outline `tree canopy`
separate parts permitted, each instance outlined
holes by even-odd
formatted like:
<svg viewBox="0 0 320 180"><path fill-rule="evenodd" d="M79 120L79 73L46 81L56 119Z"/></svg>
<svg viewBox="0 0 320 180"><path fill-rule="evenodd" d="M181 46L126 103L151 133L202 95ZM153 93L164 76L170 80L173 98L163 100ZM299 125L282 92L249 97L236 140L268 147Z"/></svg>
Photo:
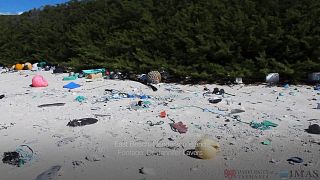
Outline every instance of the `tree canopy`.
<svg viewBox="0 0 320 180"><path fill-rule="evenodd" d="M72 0L67 3L54 6L45 6L39 9L34 9L17 16L0 16L0 62L8 65L20 62L36 62L44 59L52 63L71 66L78 69L85 68L103 67L135 72L145 72L163 67L176 76L190 76L196 79L212 80L223 77L234 77L239 76L254 79L263 79L268 72L279 72L284 77L295 80L301 80L305 78L308 72L320 71L320 0L187 0L170 0L166 1L156 0Z"/></svg>

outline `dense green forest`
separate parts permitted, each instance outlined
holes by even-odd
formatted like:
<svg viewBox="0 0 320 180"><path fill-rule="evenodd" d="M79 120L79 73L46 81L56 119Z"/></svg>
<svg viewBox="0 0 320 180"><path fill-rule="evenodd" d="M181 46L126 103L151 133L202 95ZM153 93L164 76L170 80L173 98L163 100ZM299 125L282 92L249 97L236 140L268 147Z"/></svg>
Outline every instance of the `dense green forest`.
<svg viewBox="0 0 320 180"><path fill-rule="evenodd" d="M80 1L72 0L67 3L54 6L46 6L39 9L34 9L17 16L0 16L0 62L9 65L20 62L36 62L44 59L52 63L66 65L79 69L83 68L102 67L127 71L144 73L150 70L156 70L163 68L176 76L182 77L189 76L196 79L214 80L223 77L233 77L238 76L261 80L270 72L280 72L282 77L297 80L303 80L309 72L320 71L320 0L165 0L84 0Z"/></svg>

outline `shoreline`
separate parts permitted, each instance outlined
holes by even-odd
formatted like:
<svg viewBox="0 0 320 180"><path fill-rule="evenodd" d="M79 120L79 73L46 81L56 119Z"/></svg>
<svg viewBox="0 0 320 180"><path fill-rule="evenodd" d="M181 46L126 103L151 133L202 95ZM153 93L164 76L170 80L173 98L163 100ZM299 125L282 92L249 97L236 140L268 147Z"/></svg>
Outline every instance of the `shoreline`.
<svg viewBox="0 0 320 180"><path fill-rule="evenodd" d="M320 139L319 135L307 133L305 129L311 124L320 124L320 111L316 107L320 92L307 85L297 86L293 85L288 88L274 86L270 88L262 85L255 86L247 85L223 86L215 84L195 85L168 84L164 83L157 84L158 91L154 91L150 88L138 82L131 81L96 79L89 83L83 78L72 81L61 81L66 74L60 74L54 75L47 71L33 72L25 72L23 74L17 73L0 74L0 93L6 96L0 100L1 126L6 127L0 130L0 153L14 151L19 145L26 144L32 148L35 153L33 159L21 167L17 167L0 162L0 172L3 179L35 179L38 175L56 165L61 166L57 180L80 179L189 179L226 179L227 175L240 179L243 171L251 170L248 176L254 177L267 170L266 179L279 179L282 171L292 172L302 169L306 172L312 172L320 168ZM197 141L206 135L220 145L220 150L213 159L205 160L196 158L194 150ZM151 96L147 99L133 98L118 98L104 89L113 89L123 92ZM49 87L39 88L29 87L32 77L36 74L41 74L49 83ZM67 126L68 122L83 118L96 118L98 122L84 126L72 127ZM250 126L252 120L258 123L267 120L278 125L265 130L256 129ZM173 130L169 124L173 122L181 122L187 126L187 133L180 133ZM210 94L203 95L205 86L211 91L216 87L236 96ZM229 112L234 109L245 110L237 114L241 121L230 116L219 115L213 112ZM149 106L133 109L131 104L140 101L149 101ZM74 82L82 86L75 89L69 90L62 87L70 82ZM304 162L291 164L286 160L292 157L301 157ZM40 104L65 103L63 106L39 107ZM222 98L221 102L214 104L209 102L209 98ZM75 99L79 96L85 96L85 100L80 102ZM158 115L163 111L168 115L163 118ZM104 98L108 97L108 101L98 101ZM266 141L270 141L268 145L261 144Z"/></svg>

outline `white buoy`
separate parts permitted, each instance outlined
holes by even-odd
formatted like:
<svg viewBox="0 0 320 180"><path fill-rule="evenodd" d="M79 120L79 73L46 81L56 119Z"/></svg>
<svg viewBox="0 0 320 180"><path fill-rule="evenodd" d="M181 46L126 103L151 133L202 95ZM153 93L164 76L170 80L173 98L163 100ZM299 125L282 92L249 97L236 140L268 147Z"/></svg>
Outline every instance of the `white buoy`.
<svg viewBox="0 0 320 180"><path fill-rule="evenodd" d="M235 79L235 83L238 84L243 84L242 78L241 77L238 77Z"/></svg>
<svg viewBox="0 0 320 180"><path fill-rule="evenodd" d="M38 63L36 63L32 65L32 71L38 71L39 70Z"/></svg>
<svg viewBox="0 0 320 180"><path fill-rule="evenodd" d="M266 82L270 84L277 84L279 81L279 74L277 73L271 73L267 75L266 78Z"/></svg>
<svg viewBox="0 0 320 180"><path fill-rule="evenodd" d="M315 72L308 75L308 80L311 82L315 82L320 81L320 72Z"/></svg>

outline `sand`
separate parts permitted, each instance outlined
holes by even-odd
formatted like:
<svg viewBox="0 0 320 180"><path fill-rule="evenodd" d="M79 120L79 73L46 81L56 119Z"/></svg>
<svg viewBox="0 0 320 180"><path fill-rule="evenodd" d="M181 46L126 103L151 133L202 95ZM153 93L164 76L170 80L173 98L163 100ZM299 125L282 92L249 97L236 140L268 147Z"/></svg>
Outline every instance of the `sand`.
<svg viewBox="0 0 320 180"><path fill-rule="evenodd" d="M303 176L304 179L320 179L320 135L307 133L305 129L311 124L320 124L320 109L316 109L320 91L316 91L310 86L290 86L289 88L246 85L222 86L212 84L202 85L189 85L167 84L161 83L157 85L158 91L153 91L148 87L138 82L128 81L96 79L89 83L83 78L72 81L83 86L69 91L61 87L71 81L61 81L66 74L57 75L44 71L38 72L22 71L11 73L0 74L0 94L5 94L4 98L0 100L0 154L15 150L18 145L26 144L34 150L34 156L31 161L19 167L14 166L0 162L0 180L23 179L35 179L39 175L54 166L61 166L56 179L61 180L80 179L78 180L131 179L173 179L279 179L283 177ZM96 101L105 96L105 89L116 89L122 92L149 95L151 104L149 108L130 109L130 104L140 100L131 98L111 99L105 102ZM196 142L204 136L209 137L220 144L220 149L215 158L208 160L199 159L192 155ZM208 99L222 96L210 94L203 96L205 86L212 91L214 87L222 88L228 93L236 96L225 95L221 102L214 104L209 103ZM246 111L238 114L243 122L238 121L232 117L219 115L205 111L199 108L218 109L229 112L233 109L241 109ZM253 129L248 123L254 120L260 122L267 119L279 125L267 130ZM36 74L42 74L48 81L50 86L43 88L30 88L32 77ZM99 121L94 124L77 127L66 126L69 121L82 118L95 118ZM171 119L177 122L181 121L188 126L188 131L183 134L173 131L170 126ZM290 164L287 159L296 156L302 158L304 163ZM37 107L49 103L65 103L65 106L47 107ZM87 98L83 103L75 100L77 96L83 96ZM159 117L160 111L166 111L168 117L163 118ZM164 121L158 125L150 126L147 121L154 123ZM269 145L261 144L266 140L271 141ZM283 96L278 95L283 92Z"/></svg>

